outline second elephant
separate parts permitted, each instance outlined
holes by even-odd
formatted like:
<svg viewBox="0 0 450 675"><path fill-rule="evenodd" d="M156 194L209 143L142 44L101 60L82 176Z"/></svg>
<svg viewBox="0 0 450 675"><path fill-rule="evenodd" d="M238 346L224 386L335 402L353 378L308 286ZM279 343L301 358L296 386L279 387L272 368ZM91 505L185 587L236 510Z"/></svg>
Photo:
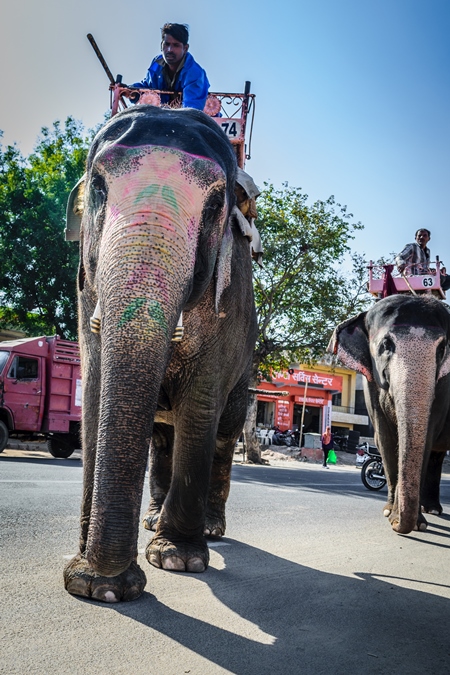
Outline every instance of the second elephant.
<svg viewBox="0 0 450 675"><path fill-rule="evenodd" d="M376 302L368 311L339 325L335 330L329 348L343 364L363 374L366 405L375 430L375 441L382 454L388 485L388 501L384 508L394 530L404 534L416 529L425 529L427 524L422 511L440 514L442 510L439 494L442 465L445 453L450 447L450 312L445 304L431 296L395 295Z"/></svg>

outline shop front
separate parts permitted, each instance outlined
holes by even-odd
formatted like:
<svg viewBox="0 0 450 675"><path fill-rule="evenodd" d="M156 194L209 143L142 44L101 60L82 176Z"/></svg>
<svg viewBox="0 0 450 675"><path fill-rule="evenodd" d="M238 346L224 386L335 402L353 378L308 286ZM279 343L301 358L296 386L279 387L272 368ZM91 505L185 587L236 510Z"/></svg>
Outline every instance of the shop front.
<svg viewBox="0 0 450 675"><path fill-rule="evenodd" d="M268 427L278 426L283 432L288 429L300 431L303 420L303 433L323 433L326 426L330 424L332 403L332 395L342 391L342 376L321 372L291 368L287 371L278 372L274 374L271 382L263 381L258 388L261 392L257 394L258 405L257 424Z"/></svg>

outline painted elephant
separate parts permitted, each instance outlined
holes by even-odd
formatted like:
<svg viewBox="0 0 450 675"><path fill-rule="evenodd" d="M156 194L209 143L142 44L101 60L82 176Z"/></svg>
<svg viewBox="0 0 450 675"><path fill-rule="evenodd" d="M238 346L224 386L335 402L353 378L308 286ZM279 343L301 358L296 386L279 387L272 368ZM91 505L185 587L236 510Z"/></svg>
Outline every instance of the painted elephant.
<svg viewBox="0 0 450 675"><path fill-rule="evenodd" d="M388 486L388 500L384 508L384 515L388 516L394 531L405 534L415 529L425 530L428 524L421 511L442 514L439 495L442 464L445 452L450 446L450 312L445 304L431 296L395 295L376 302L368 311L339 325L335 330L328 349L345 365L363 374L366 404L375 430L375 440L381 452L385 466Z"/></svg>
<svg viewBox="0 0 450 675"><path fill-rule="evenodd" d="M77 187L85 205L73 210L80 215L79 328L83 385L82 441L84 465L80 552L64 569L65 587L71 593L109 602L134 599L142 593L146 580L136 561L139 517L150 439L151 443L150 489L151 501L145 519L146 528L157 530L145 553L150 564L170 570L200 572L207 568L209 557L205 534L224 535L226 506L234 447L245 420L249 373L257 326L253 295L250 246L228 215L234 204L236 163L232 147L217 123L198 111L161 109L143 105L115 115L98 133L89 152L85 184ZM181 313L185 335L180 342L171 341ZM101 334L94 334L89 327L93 314L101 314Z"/></svg>

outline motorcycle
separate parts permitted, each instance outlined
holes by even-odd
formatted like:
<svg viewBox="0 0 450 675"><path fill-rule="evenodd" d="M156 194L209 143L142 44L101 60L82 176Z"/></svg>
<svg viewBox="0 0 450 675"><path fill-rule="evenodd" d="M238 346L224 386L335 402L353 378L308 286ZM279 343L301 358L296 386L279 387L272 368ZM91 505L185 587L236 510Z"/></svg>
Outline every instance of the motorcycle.
<svg viewBox="0 0 450 675"><path fill-rule="evenodd" d="M386 485L387 481L385 475L382 457L375 446L371 446L366 442L357 447L358 449L363 450L367 457L361 467L361 479L365 487L370 490L380 490Z"/></svg>
<svg viewBox="0 0 450 675"><path fill-rule="evenodd" d="M272 445L283 445L289 447L298 446L297 432L290 430L283 432L277 432L273 435L272 440Z"/></svg>

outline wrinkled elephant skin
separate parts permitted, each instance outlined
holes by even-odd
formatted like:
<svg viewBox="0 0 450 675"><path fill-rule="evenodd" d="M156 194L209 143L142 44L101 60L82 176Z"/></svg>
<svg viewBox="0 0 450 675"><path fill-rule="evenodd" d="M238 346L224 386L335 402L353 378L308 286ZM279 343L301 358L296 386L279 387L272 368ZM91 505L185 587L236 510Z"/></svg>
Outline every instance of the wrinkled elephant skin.
<svg viewBox="0 0 450 675"><path fill-rule="evenodd" d="M385 466L388 485L388 500L383 509L395 532L406 534L414 530L425 530L428 524L421 511L440 514L442 510L439 496L442 465L446 450L450 447L450 313L446 305L431 296L396 295L378 301L366 312L341 324L336 328L328 349L345 365L365 375L364 390L366 403L375 431L375 441L381 452Z"/></svg>
<svg viewBox="0 0 450 675"><path fill-rule="evenodd" d="M171 111L141 105L115 116L95 137L88 158L80 241L79 300L79 329L83 381L82 434L84 477L79 554L65 567L65 586L70 593L108 602L135 599L143 592L146 580L136 561L140 507L150 442L150 504L143 524L156 531L145 552L150 563L171 571L204 572L209 560L205 534L223 535L233 452L245 419L249 375L256 330L249 245L227 217L234 202L236 163L232 148L219 126L198 110ZM98 304L101 316L101 333L93 335L88 323ZM171 340L182 311L185 335L179 344Z"/></svg>

